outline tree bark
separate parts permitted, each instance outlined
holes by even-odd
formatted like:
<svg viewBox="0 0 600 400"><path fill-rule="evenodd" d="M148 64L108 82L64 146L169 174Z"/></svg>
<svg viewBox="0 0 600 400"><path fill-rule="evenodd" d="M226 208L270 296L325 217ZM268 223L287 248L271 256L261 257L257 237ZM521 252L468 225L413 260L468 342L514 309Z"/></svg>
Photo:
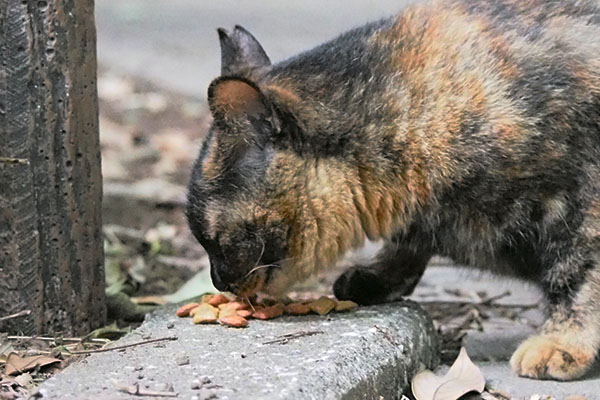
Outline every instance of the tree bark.
<svg viewBox="0 0 600 400"><path fill-rule="evenodd" d="M0 330L28 334L82 334L103 324L105 319L103 254L101 230L101 182L96 79L96 41L93 0L0 0L0 317L24 310L32 310L30 315L0 322Z"/></svg>

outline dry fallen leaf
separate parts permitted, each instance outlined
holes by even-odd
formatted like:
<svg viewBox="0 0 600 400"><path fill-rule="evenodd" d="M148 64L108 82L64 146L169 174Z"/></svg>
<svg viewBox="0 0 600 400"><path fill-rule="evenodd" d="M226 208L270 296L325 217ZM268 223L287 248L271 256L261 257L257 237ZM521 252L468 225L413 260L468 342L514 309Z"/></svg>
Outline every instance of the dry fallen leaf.
<svg viewBox="0 0 600 400"><path fill-rule="evenodd" d="M11 353L8 357L6 362L5 373L8 375L12 375L23 372L35 369L37 367L41 367L52 364L62 362L59 359L40 355L38 356L25 357L21 357L15 353Z"/></svg>
<svg viewBox="0 0 600 400"><path fill-rule="evenodd" d="M30 388L34 383L33 380L32 376L28 373L22 373L14 378L15 383L16 383L22 387Z"/></svg>
<svg viewBox="0 0 600 400"><path fill-rule="evenodd" d="M444 377L436 376L432 371L426 370L419 373L413 378L411 385L414 396L418 400L454 400L469 392L475 391L480 393L484 390L485 382L483 375L477 366L470 360L465 349L461 348L459 355Z"/></svg>

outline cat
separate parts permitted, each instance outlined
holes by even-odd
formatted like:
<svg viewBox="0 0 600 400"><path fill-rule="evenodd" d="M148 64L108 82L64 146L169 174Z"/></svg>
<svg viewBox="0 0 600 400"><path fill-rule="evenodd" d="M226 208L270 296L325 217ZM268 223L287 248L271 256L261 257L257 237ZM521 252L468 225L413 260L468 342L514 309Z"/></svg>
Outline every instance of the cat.
<svg viewBox="0 0 600 400"><path fill-rule="evenodd" d="M336 262L347 250L360 246L366 239L385 239L385 245L370 265L354 266L334 283L335 296L367 305L412 292L432 255L445 255L459 263L523 278L541 285L547 299L548 318L538 334L521 343L510 361L514 371L523 376L541 379L571 380L581 377L593 363L600 347L600 2L593 0L443 0L411 5L396 16L359 27L313 49L274 65L256 39L239 25L231 32L219 28L222 72L208 87L208 102L214 120L189 178L187 216L191 230L209 254L214 287L246 296L261 291L280 295L292 284Z"/></svg>

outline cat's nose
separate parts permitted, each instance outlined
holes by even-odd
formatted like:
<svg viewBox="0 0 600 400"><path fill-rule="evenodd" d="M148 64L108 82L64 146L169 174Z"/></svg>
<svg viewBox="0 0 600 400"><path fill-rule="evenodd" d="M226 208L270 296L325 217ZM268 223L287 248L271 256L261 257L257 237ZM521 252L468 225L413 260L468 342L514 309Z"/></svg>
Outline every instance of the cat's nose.
<svg viewBox="0 0 600 400"><path fill-rule="evenodd" d="M230 289L230 284L222 280L222 279L219 274L218 269L219 269L217 265L211 262L210 273L212 282L216 289L220 291L229 291Z"/></svg>

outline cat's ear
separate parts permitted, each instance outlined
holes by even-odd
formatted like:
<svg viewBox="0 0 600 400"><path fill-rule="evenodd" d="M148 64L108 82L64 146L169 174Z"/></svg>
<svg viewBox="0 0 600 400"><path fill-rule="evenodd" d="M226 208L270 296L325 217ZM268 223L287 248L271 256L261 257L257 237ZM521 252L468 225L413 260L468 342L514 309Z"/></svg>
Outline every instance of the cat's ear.
<svg viewBox="0 0 600 400"><path fill-rule="evenodd" d="M208 98L209 106L213 116L213 125L219 128L216 137L223 155L220 161L221 166L224 170L239 171L242 166L249 171L262 164L266 156L265 146L269 141L272 134L279 131L279 120L270 102L256 84L243 78L227 77L220 77L212 82L208 90Z"/></svg>
<svg viewBox="0 0 600 400"><path fill-rule="evenodd" d="M254 69L265 67L271 65L270 59L256 38L243 27L236 25L233 32L229 32L222 28L217 29L219 35L221 50L221 75L225 76L244 75Z"/></svg>
<svg viewBox="0 0 600 400"><path fill-rule="evenodd" d="M210 85L208 89L208 98L209 106L214 118L218 122L225 122L238 120L245 118L252 120L258 120L272 117L273 111L269 102L258 86L254 83L244 78L230 77L222 77L214 80Z"/></svg>

